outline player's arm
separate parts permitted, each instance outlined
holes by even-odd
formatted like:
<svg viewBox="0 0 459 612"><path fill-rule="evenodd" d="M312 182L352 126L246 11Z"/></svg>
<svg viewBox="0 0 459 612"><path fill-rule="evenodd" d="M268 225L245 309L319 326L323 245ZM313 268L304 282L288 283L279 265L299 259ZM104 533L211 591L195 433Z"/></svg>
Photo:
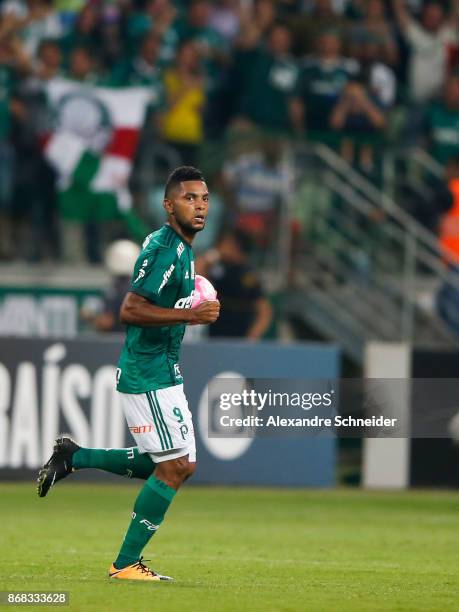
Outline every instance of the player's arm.
<svg viewBox="0 0 459 612"><path fill-rule="evenodd" d="M343 95L334 107L331 113L330 118L330 124L333 129L337 130L341 130L346 122L348 115L352 110L349 102L349 98L345 95Z"/></svg>
<svg viewBox="0 0 459 612"><path fill-rule="evenodd" d="M120 311L120 323L142 327L171 326L182 324L209 324L215 322L219 316L220 304L218 301L214 301L204 302L194 309L165 308L157 306L144 297L133 292L128 292L123 301Z"/></svg>
<svg viewBox="0 0 459 612"><path fill-rule="evenodd" d="M294 88L288 100L288 112L291 125L296 135L302 136L308 126L305 125L306 111L306 104L305 102L308 98L310 88L309 85L309 75L306 64L300 71L296 78Z"/></svg>
<svg viewBox="0 0 459 612"><path fill-rule="evenodd" d="M272 307L268 299L264 297L259 297L255 304L255 318L247 333L247 338L251 340L259 340L270 326L273 316Z"/></svg>
<svg viewBox="0 0 459 612"><path fill-rule="evenodd" d="M292 126L294 130L297 134L303 134L305 127L305 110L303 102L299 97L293 97L289 102L289 107L288 107L290 119Z"/></svg>

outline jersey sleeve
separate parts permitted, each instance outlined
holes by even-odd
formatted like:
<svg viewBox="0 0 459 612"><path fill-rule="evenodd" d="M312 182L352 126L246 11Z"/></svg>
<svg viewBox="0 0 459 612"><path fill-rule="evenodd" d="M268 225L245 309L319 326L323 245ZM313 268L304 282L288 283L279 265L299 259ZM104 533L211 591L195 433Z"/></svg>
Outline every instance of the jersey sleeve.
<svg viewBox="0 0 459 612"><path fill-rule="evenodd" d="M176 281L176 276L174 273L177 261L177 256L175 250L162 248L158 248L148 253L141 253L135 265L130 288L131 291L144 297L154 303L158 302L162 292L171 287Z"/></svg>

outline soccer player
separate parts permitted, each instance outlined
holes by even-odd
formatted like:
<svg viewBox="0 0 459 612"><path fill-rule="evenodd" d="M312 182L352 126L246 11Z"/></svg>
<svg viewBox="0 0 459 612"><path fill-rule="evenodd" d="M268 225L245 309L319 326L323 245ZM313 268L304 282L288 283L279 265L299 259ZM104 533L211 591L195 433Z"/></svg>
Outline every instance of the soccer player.
<svg viewBox="0 0 459 612"><path fill-rule="evenodd" d="M127 326L126 337L117 372L117 388L128 425L138 446L125 449L98 449L82 448L69 438L56 439L53 455L38 474L38 495L43 498L55 483L78 469L96 468L119 474L146 480L135 502L130 523L118 556L109 570L109 578L151 581L171 580L150 569L142 562L142 550L159 527L179 487L195 471L196 453L192 418L183 389L183 381L178 362L180 348L186 324L209 324L217 321L220 306L218 301L208 301L191 310L195 279L194 261L191 245L196 234L204 228L209 207L209 193L201 171L184 165L171 173L165 188L164 207L167 213L167 224L147 237L134 268L131 288L121 305L120 318Z"/></svg>

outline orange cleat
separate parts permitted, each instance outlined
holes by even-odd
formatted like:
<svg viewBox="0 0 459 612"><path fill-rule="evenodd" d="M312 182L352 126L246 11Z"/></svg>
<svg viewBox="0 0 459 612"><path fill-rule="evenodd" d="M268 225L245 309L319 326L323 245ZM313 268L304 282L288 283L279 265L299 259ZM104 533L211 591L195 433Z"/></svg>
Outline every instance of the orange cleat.
<svg viewBox="0 0 459 612"><path fill-rule="evenodd" d="M117 569L112 563L112 565L109 571L109 578L117 579L130 580L157 581L170 581L174 579L168 576L161 575L150 569L143 563L143 556L140 560L133 564L121 569Z"/></svg>

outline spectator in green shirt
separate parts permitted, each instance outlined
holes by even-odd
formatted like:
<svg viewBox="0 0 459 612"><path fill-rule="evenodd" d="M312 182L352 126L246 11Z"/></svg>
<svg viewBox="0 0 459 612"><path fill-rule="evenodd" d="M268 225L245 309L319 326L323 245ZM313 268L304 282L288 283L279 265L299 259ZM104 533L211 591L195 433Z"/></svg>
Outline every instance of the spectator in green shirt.
<svg viewBox="0 0 459 612"><path fill-rule="evenodd" d="M96 63L89 49L83 46L77 46L72 51L70 55L68 77L83 83L94 84L98 83L98 76L96 70Z"/></svg>
<svg viewBox="0 0 459 612"><path fill-rule="evenodd" d="M47 81L60 75L62 64L62 54L58 42L53 40L46 40L41 43L37 53L37 57L34 68L34 76L43 81Z"/></svg>
<svg viewBox="0 0 459 612"><path fill-rule="evenodd" d="M330 115L348 82L354 78L359 73L359 66L357 61L343 57L341 53L341 40L333 31L326 31L318 38L318 51L316 55L305 59L290 106L291 119L296 132L300 134L306 130L311 131L328 131L330 127Z"/></svg>
<svg viewBox="0 0 459 612"><path fill-rule="evenodd" d="M315 0L311 3L310 10L300 19L296 18L293 22L298 53L302 54L313 54L317 46L317 38L323 31L332 29L340 38L345 38L347 22L336 10L331 0Z"/></svg>
<svg viewBox="0 0 459 612"><path fill-rule="evenodd" d="M201 52L211 56L218 52L218 47L222 42L222 38L210 24L212 4L207 0L193 0L190 5L188 13L185 18L178 21L175 27L177 33L180 41L191 39L202 47Z"/></svg>
<svg viewBox="0 0 459 612"><path fill-rule="evenodd" d="M4 41L0 46L0 258L7 257L10 255L11 240L9 229L9 218L13 180L13 150L9 141L9 137L11 125L11 98L14 85L14 78L11 65L12 59L11 50L8 43Z"/></svg>
<svg viewBox="0 0 459 612"><path fill-rule="evenodd" d="M91 50L93 54L100 54L100 47L99 10L96 5L92 3L88 3L83 9L78 16L75 26L66 36L61 39L61 46L65 61L68 61L71 53L77 47L85 47Z"/></svg>
<svg viewBox="0 0 459 612"><path fill-rule="evenodd" d="M238 75L234 80L233 88L239 97L237 105L238 115L243 118L258 126L278 131L288 131L290 127L288 115L288 102L295 89L298 72L297 61L290 54L292 40L291 33L288 27L279 23L273 26L268 35L266 44L260 43L252 48L242 50L236 55L235 64Z"/></svg>
<svg viewBox="0 0 459 612"><path fill-rule="evenodd" d="M111 84L119 86L148 86L157 87L160 80L159 58L161 43L160 37L154 33L150 33L143 38L138 52L133 58L126 58L117 64L114 68L111 77Z"/></svg>
<svg viewBox="0 0 459 612"><path fill-rule="evenodd" d="M211 92L215 90L219 82L222 68L226 65L229 59L227 43L219 33L210 25L212 4L207 0L193 0L190 5L187 15L184 19L179 20L174 27L179 39L180 43L187 41L193 41L198 49L202 60L203 60L206 77L207 90Z"/></svg>
<svg viewBox="0 0 459 612"><path fill-rule="evenodd" d="M10 42L7 41L0 43L0 141L3 142L8 139L10 128L10 102L15 80L13 66L13 59Z"/></svg>
<svg viewBox="0 0 459 612"><path fill-rule="evenodd" d="M127 31L128 41L131 53L138 47L139 41L152 34L157 35L160 40L159 61L162 67L170 64L174 59L179 39L174 27L174 23L177 16L177 10L170 0L147 0L141 10L134 11L129 17L127 23Z"/></svg>
<svg viewBox="0 0 459 612"><path fill-rule="evenodd" d="M442 100L436 104L432 105L428 113L428 129L432 154L439 163L446 165L449 159L459 157L459 74L456 73L450 76L445 86Z"/></svg>

